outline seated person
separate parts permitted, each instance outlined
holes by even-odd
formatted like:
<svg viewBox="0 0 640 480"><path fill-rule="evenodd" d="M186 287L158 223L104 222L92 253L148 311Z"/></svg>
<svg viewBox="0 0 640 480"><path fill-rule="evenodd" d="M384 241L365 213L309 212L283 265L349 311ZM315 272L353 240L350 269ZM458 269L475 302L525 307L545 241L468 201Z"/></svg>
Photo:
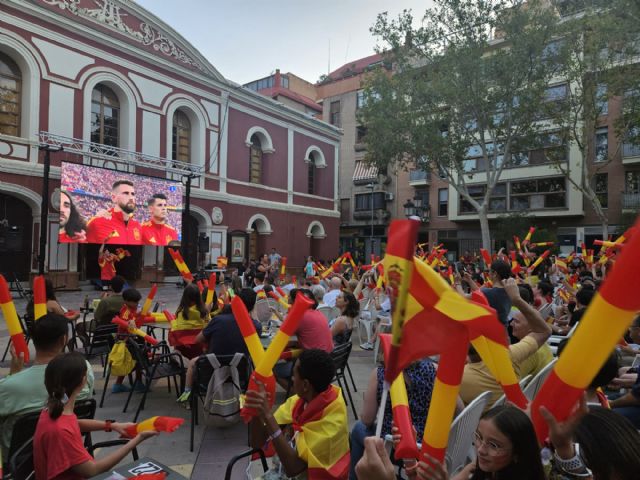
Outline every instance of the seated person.
<svg viewBox="0 0 640 480"><path fill-rule="evenodd" d="M556 322L552 327L554 334L563 335L567 335L570 330L579 322L587 307L595 295L595 290L588 288L582 288L575 294L576 301L574 310L568 316L568 318L563 321Z"/></svg>
<svg viewBox="0 0 640 480"><path fill-rule="evenodd" d="M504 290L510 301L525 317L531 331L527 334L517 343L509 346L509 352L515 372L519 376L522 366L522 362L534 354L547 340L551 333L551 329L542 318L537 310L520 297L518 286L514 279L508 279L503 282ZM470 346L469 361L465 366L460 389L460 396L466 406L484 391L491 391L492 395L487 405L487 409L494 403L503 392L501 387L474 349Z"/></svg>
<svg viewBox="0 0 640 480"><path fill-rule="evenodd" d="M202 352L202 345L196 340L196 336L200 333L205 326L209 315L209 311L205 305L197 285L190 283L185 288L180 303L175 314L175 319L171 324L171 329L168 338L169 344L173 346L183 355L189 359L199 356Z"/></svg>
<svg viewBox="0 0 640 480"><path fill-rule="evenodd" d="M520 365L520 378L530 375L535 376L548 364L553 360L553 354L550 347L545 341L535 353L522 361ZM526 317L520 310L513 313L511 322L512 332L513 336L519 341L523 339L533 331Z"/></svg>
<svg viewBox="0 0 640 480"><path fill-rule="evenodd" d="M309 478L324 478L347 479L349 465L349 452L348 421L345 402L339 388L331 383L335 373L335 368L330 355L322 350L312 349L303 351L295 364L293 376L293 395L272 414L269 401L263 386L257 391L247 391L245 406L257 409L258 415L251 420L251 442L253 447L262 448L268 441L272 442L279 460L287 477L294 477L306 472ZM282 426L294 426L295 430L287 428L287 433L283 434ZM291 447L290 440L295 443L295 447Z"/></svg>
<svg viewBox="0 0 640 480"><path fill-rule="evenodd" d="M331 332L333 339L334 345L344 344L350 341L353 328L360 309L359 304L354 295L348 292L341 292L336 299L336 307L340 310L340 315L331 322Z"/></svg>
<svg viewBox="0 0 640 480"><path fill-rule="evenodd" d="M67 318L57 314L49 313L35 322L32 333L32 338L35 349L35 357L31 368L24 368L24 362L22 358L17 356L13 348L11 350L12 357L10 375L0 380L0 442L4 459L8 459L8 453L14 424L17 418L21 415L42 409L47 399L47 393L44 382L46 365L55 357L63 352L68 339ZM83 399L91 398L93 394L94 377L92 367L87 362L87 380L85 388L80 391L78 398Z"/></svg>
<svg viewBox="0 0 640 480"><path fill-rule="evenodd" d="M219 315L214 316L205 328L195 338L195 342L207 345L207 353L212 353L216 355L232 356L236 353L242 353L249 358L247 347L230 305L226 305ZM186 405L190 397L193 381L194 370L198 357L194 357L189 363L185 381L185 390L177 401ZM250 314L253 310L256 302L256 293L250 288L244 288L236 294L242 301ZM261 323L252 318L257 334L261 334L262 328Z"/></svg>
<svg viewBox="0 0 640 480"><path fill-rule="evenodd" d="M406 368L403 373L407 390L408 401L414 427L417 433L417 440L422 438L435 381L436 373L436 366L430 359L424 359L413 363ZM350 434L351 454L351 467L350 480L356 480L354 468L364 452L364 438L375 435L375 424L377 412L380 404L385 370L383 366L379 366L371 372L367 389L364 395L364 400L360 418L353 427ZM392 417L391 400L389 395L383 419L382 436L392 433Z"/></svg>
<svg viewBox="0 0 640 480"><path fill-rule="evenodd" d="M625 371L625 375L635 375L636 380L631 384L626 384L617 379L613 383L619 386L622 385L630 387L629 391L618 398L609 401L610 406L615 412L624 416L631 421L636 428L640 430L640 375L634 374L630 374ZM629 329L629 335L634 343L640 343L640 316L635 318Z"/></svg>
<svg viewBox="0 0 640 480"><path fill-rule="evenodd" d="M297 340L290 341L288 347L291 348L300 348L304 350L313 349L319 349L329 353L333 350L333 340L326 317L320 312L316 310L317 304L313 295L309 289L295 289L290 292L290 306L294 303L297 295L301 294L314 302L311 308L305 311L295 333ZM288 389L289 383L293 370L293 362L289 362L279 363L274 367L273 372L278 382L285 390Z"/></svg>
<svg viewBox="0 0 640 480"><path fill-rule="evenodd" d="M123 302L123 306L118 314L120 318L128 322L131 327L137 327L141 326L136 323L136 316L138 309L139 302L141 301L142 297L139 291L133 288L128 288L122 292ZM130 387L124 384L124 376L118 376L112 387L112 393L122 393L131 391ZM136 381L134 387L136 391L140 392L144 391L146 387L144 385L139 379L139 366L136 369ZM123 335L128 334L128 329L118 325L118 334Z"/></svg>
<svg viewBox="0 0 640 480"><path fill-rule="evenodd" d="M60 315L64 315L68 320L73 321L77 320L80 316L80 311L69 310L63 307L58 301L55 294L55 290L52 283L50 279L45 279L46 302L47 312L51 313L55 313Z"/></svg>
<svg viewBox="0 0 640 480"><path fill-rule="evenodd" d="M117 275L111 281L111 287L113 294L101 299L94 312L94 321L91 323L96 326L101 325L106 325L111 324L112 319L120 312L124 304L124 300L122 295L122 291L127 281L121 276Z"/></svg>
<svg viewBox="0 0 640 480"><path fill-rule="evenodd" d="M130 452L145 439L158 434L154 431L142 432L123 446L99 460L95 460L84 447L82 432L103 431L114 431L122 435L126 435L126 428L135 425L131 423L121 423L88 419L79 420L74 413L75 402L87 385L87 363L81 354L75 352L56 356L46 367L44 381L47 393L46 404L40 415L33 441L33 463L35 471L35 477L39 480L79 479L92 477L108 471L114 467Z"/></svg>

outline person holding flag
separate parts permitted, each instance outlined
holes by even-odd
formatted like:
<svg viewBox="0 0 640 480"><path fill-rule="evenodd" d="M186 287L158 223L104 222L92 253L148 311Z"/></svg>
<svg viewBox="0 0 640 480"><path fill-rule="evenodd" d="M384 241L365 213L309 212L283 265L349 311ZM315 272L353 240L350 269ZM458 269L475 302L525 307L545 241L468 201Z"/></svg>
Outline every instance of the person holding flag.
<svg viewBox="0 0 640 480"><path fill-rule="evenodd" d="M251 390L247 392L245 405L256 410L259 414L251 420L251 440L253 448L262 448L270 442L274 447L284 474L288 477L294 477L305 472L309 480L322 479L347 479L350 461L348 421L345 403L339 387L330 384L336 372L333 361L328 353L315 349L302 351L296 362L293 374L293 395L272 414L269 400L262 384L258 391ZM282 429L286 425L292 425L296 434L292 440L296 447L291 446Z"/></svg>

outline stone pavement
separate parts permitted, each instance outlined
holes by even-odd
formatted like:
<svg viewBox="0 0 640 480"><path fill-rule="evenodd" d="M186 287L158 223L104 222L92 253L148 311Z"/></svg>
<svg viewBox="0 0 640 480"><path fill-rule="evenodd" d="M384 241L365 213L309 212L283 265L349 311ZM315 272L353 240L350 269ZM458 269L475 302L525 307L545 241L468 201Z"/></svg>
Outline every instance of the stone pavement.
<svg viewBox="0 0 640 480"><path fill-rule="evenodd" d="M194 480L215 479L222 479L228 462L233 456L247 450L247 427L241 423L227 429L206 428L201 425L195 427L194 453L189 451L190 411L186 410L176 403L176 395L174 389L169 394L165 380L153 384L152 391L147 398L145 409L141 414L140 420L156 415L165 415L185 418L185 424L173 434L162 434L144 442L137 448L141 457L146 456L155 458L185 476ZM360 411L362 397L373 365L373 356L371 352L359 350L357 336L354 334L354 348L349 362L358 389L357 393L352 392L356 406L356 411ZM112 394L109 386L103 408L97 408L96 419L114 419L118 421L131 421L141 398L141 394L134 394L126 414L122 412L127 394ZM57 292L58 299L63 306L70 309L79 309L87 295L91 299L99 297L99 292L94 290L92 286L83 286L80 291L70 292ZM166 308L174 312L180 300L182 289L173 285L161 285L158 290L155 300L166 303ZM98 358L91 361L96 379L95 388L98 403L104 387L103 371ZM0 325L0 355L4 350L9 339L6 325L3 321ZM232 475L232 479L244 479L247 462L236 464ZM14 294L14 300L18 314L23 314L26 308L26 300L15 298ZM95 442L114 438L112 434L97 432L92 435ZM4 377L9 371L9 358L0 364L0 378ZM284 392L280 391L276 402L281 403L284 398ZM348 408L350 426L354 421L352 410ZM140 290L144 300L148 292L149 288ZM131 459L130 455L121 464L129 463Z"/></svg>

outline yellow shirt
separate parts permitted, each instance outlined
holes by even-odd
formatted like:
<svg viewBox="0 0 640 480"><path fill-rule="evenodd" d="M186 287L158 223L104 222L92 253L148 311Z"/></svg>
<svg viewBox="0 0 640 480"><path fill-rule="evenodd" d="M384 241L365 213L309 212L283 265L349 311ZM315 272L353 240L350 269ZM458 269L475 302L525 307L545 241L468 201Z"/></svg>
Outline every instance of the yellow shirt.
<svg viewBox="0 0 640 480"><path fill-rule="evenodd" d="M206 319L201 318L199 310L197 310L194 305L188 309L186 319L182 311L177 315L173 323L172 321L171 330L173 331L180 330L184 330L203 329L206 325Z"/></svg>
<svg viewBox="0 0 640 480"><path fill-rule="evenodd" d="M546 342L531 356L523 360L520 364L520 371L519 373L521 379L528 375L532 375L534 377L547 365L553 360L553 354L548 344Z"/></svg>
<svg viewBox="0 0 640 480"><path fill-rule="evenodd" d="M465 365L462 381L460 387L459 395L466 405L483 393L487 391L493 392L488 404L488 408L504 393L500 385L489 371L484 362L480 361L481 362L469 363ZM528 336L516 344L509 346L509 352L516 375L520 378L520 373L522 362L534 354L538 348L537 342L532 337Z"/></svg>

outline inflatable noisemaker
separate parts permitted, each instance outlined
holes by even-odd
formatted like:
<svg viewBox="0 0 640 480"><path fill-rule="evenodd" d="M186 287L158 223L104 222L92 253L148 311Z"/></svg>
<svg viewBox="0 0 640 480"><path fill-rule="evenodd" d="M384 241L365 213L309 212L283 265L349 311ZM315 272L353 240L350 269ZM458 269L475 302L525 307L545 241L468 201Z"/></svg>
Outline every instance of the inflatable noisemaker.
<svg viewBox="0 0 640 480"><path fill-rule="evenodd" d="M204 290L204 285L202 281L200 280L199 279L196 283L200 293L201 295Z"/></svg>
<svg viewBox="0 0 640 480"><path fill-rule="evenodd" d="M154 284L151 288L149 293L144 303L141 311L141 315L147 315L151 308L153 300L156 294L158 289L157 284Z"/></svg>
<svg viewBox="0 0 640 480"><path fill-rule="evenodd" d="M320 275L321 279L323 279L327 277L331 273L339 271L344 255L342 255L332 264L330 268L323 271Z"/></svg>
<svg viewBox="0 0 640 480"><path fill-rule="evenodd" d="M15 350L19 356L22 352L25 363L29 362L29 350L26 341L25 336L10 293L9 287L3 275L0 274L0 305L7 327L9 334Z"/></svg>
<svg viewBox="0 0 640 480"><path fill-rule="evenodd" d="M180 427L184 423L184 419L180 418L164 416L154 416L125 429L126 437L133 438L138 434L145 431L151 431L172 433Z"/></svg>
<svg viewBox="0 0 640 480"><path fill-rule="evenodd" d="M37 320L47 314L45 278L41 275L34 277L33 285L33 289L34 315L34 319Z"/></svg>
<svg viewBox="0 0 640 480"><path fill-rule="evenodd" d="M609 248L620 248L622 247L622 243L617 243L617 241L613 241L595 240L593 245Z"/></svg>
<svg viewBox="0 0 640 480"><path fill-rule="evenodd" d="M257 365L261 361L264 354L264 350L256 331L255 326L243 301L238 296L234 296L231 301L231 308L234 316L242 335L254 365Z"/></svg>
<svg viewBox="0 0 640 480"><path fill-rule="evenodd" d="M520 240L518 236L514 236L513 239L517 250L522 256L522 244L521 246ZM481 250L482 252L482 249Z"/></svg>
<svg viewBox="0 0 640 480"><path fill-rule="evenodd" d="M288 303L281 297L272 291L271 290L268 294L271 298L278 302L284 309L288 309L289 307Z"/></svg>
<svg viewBox="0 0 640 480"><path fill-rule="evenodd" d="M159 343L158 340L147 334L143 331L138 328L130 328L128 322L117 316L112 319L112 323L113 323L127 330L131 334L137 335L142 338L147 342L153 345L157 345Z"/></svg>
<svg viewBox="0 0 640 480"><path fill-rule="evenodd" d="M289 349L284 351L280 356L280 360L291 360L296 358L299 357L303 350L304 349L293 348L295 349Z"/></svg>
<svg viewBox="0 0 640 480"><path fill-rule="evenodd" d="M418 453L416 437L414 432L413 425L404 378L404 374L400 372L394 381L391 383L390 392L393 420L394 425L397 427L401 435L401 440L399 444L395 446L395 460L403 459L418 458ZM391 337L389 334L380 334L380 340L382 344L385 357L389 356Z"/></svg>
<svg viewBox="0 0 640 480"><path fill-rule="evenodd" d="M214 296L217 279L216 273L214 271L210 276L208 282L207 293L205 303L206 305L210 305L213 301L213 296Z"/></svg>
<svg viewBox="0 0 640 480"><path fill-rule="evenodd" d="M184 261L179 251L171 248L168 248L169 253L174 261L175 265L181 275L185 281L189 282L193 281L193 276L190 271L188 267Z"/></svg>
<svg viewBox="0 0 640 480"><path fill-rule="evenodd" d="M282 325L276 334L268 348L264 353L261 360L256 365L256 370L251 374L248 390L258 391L258 382L265 384L269 381L269 377L273 378L272 369L285 349L291 336L295 333L305 311L310 308L313 302L304 295L298 294ZM242 410L241 415L247 422L258 413L254 410L245 406ZM271 395L270 402L273 403L275 395Z"/></svg>
<svg viewBox="0 0 640 480"><path fill-rule="evenodd" d="M172 323L175 319L174 315L169 311L165 309L163 312L162 312L166 320L170 323Z"/></svg>
<svg viewBox="0 0 640 480"><path fill-rule="evenodd" d="M549 255L551 250L547 250L541 254L528 269L529 272L533 272Z"/></svg>
<svg viewBox="0 0 640 480"><path fill-rule="evenodd" d="M533 233L535 232L535 227L530 227L528 232L527 234L523 240L522 244L525 245L529 244Z"/></svg>
<svg viewBox="0 0 640 480"><path fill-rule="evenodd" d="M640 277L637 273L640 266L640 236L634 235L620 255L620 258L589 305L577 329L560 356L554 368L534 400L531 410L532 419L539 441L545 440L547 433L547 426L538 410L544 405L558 421L564 421L570 414L585 389L590 383L640 310ZM637 220L636 226L640 225Z"/></svg>
<svg viewBox="0 0 640 480"><path fill-rule="evenodd" d="M512 249L509 253L509 256L511 260L511 270L514 275L516 275L521 271L521 267L517 260L516 252Z"/></svg>
<svg viewBox="0 0 640 480"><path fill-rule="evenodd" d="M291 283L295 286L297 287L297 277L296 275L292 275L291 279Z"/></svg>
<svg viewBox="0 0 640 480"><path fill-rule="evenodd" d="M480 249L481 255L485 264L485 268L488 269L490 268L492 261L491 256L487 250L483 248Z"/></svg>
<svg viewBox="0 0 640 480"><path fill-rule="evenodd" d="M279 276L280 280L284 280L285 276L286 269L287 257L281 257L280 268Z"/></svg>
<svg viewBox="0 0 640 480"><path fill-rule="evenodd" d="M554 242L539 242L535 243L531 243L529 244L529 248L545 247L549 247L554 245Z"/></svg>

